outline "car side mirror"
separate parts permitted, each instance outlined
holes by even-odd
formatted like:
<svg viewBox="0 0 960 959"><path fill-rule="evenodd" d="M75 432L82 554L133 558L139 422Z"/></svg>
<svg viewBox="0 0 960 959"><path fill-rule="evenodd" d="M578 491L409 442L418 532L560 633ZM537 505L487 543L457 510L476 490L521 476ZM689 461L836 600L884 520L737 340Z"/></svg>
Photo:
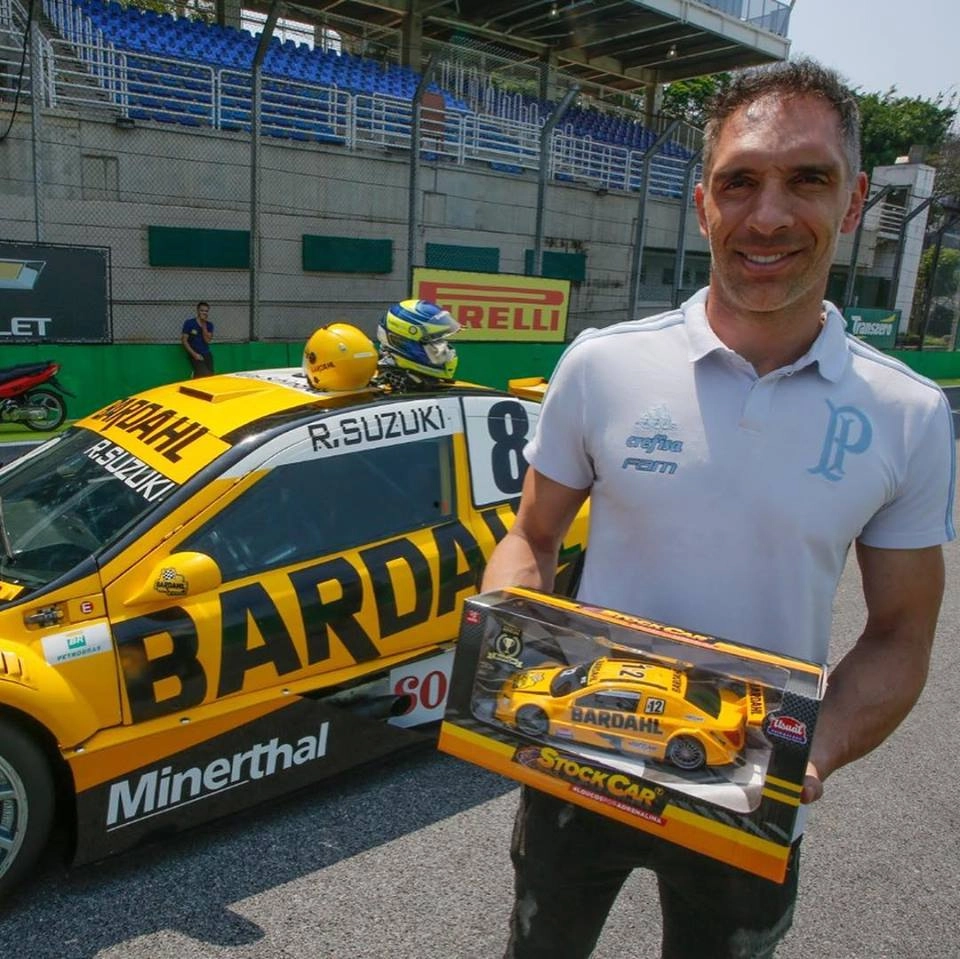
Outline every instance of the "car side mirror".
<svg viewBox="0 0 960 959"><path fill-rule="evenodd" d="M197 595L219 588L222 583L222 577L218 565L209 555L197 552L182 552L173 554L155 563L143 585L124 602L125 607Z"/></svg>

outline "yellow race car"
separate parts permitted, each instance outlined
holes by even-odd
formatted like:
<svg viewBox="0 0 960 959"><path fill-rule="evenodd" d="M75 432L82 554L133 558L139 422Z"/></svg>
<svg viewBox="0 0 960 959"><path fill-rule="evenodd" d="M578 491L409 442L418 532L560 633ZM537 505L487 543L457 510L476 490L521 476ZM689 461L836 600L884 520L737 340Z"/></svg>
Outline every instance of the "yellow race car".
<svg viewBox="0 0 960 959"><path fill-rule="evenodd" d="M411 394L376 387L318 392L297 368L222 375L166 386L116 401L0 471L0 895L22 879L42 851L54 818L76 824L72 860L83 862L270 798L408 744L421 726L441 719L463 599L476 591L480 568L513 520L525 466L521 453L539 414L536 400L460 383ZM586 513L575 522L559 564L569 570L585 544Z"/></svg>
<svg viewBox="0 0 960 959"><path fill-rule="evenodd" d="M632 660L601 657L589 663L573 665L546 665L519 671L501 684L494 712L496 720L535 738L551 737L667 763L686 771L733 763L740 757L747 741L747 726L760 727L767 712L765 687L755 684L717 682L717 677L681 667Z"/></svg>

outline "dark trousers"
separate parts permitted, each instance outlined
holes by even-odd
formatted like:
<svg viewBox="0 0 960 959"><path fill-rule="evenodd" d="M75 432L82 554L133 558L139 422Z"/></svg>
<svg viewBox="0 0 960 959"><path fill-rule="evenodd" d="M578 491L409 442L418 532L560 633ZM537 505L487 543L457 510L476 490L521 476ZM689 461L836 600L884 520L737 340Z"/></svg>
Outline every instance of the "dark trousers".
<svg viewBox="0 0 960 959"><path fill-rule="evenodd" d="M198 359L188 354L188 358L193 369L193 378L208 376L214 374L214 366L212 352Z"/></svg>
<svg viewBox="0 0 960 959"><path fill-rule="evenodd" d="M523 786L510 851L515 870L515 900L506 959L584 959L592 953L609 912L624 882L634 868L650 868L657 874L663 925L661 959L768 959L791 924L796 896L799 864L799 842L792 851L786 881L780 885L661 840L650 834ZM631 955L653 955L653 935L640 930L628 949Z"/></svg>

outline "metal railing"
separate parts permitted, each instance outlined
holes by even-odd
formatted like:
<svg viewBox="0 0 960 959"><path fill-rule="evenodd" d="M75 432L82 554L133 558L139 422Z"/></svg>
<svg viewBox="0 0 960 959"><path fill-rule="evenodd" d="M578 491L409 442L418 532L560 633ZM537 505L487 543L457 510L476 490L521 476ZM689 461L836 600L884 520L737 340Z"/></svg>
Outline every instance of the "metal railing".
<svg viewBox="0 0 960 959"><path fill-rule="evenodd" d="M167 123L249 133L251 84L249 73L116 49L96 39L92 42L45 41L41 62L45 105L64 109L104 112L139 122ZM268 136L342 145L348 149L410 149L411 101L382 93L362 94L266 74L263 80L260 129ZM419 114L424 131L422 159L443 159L461 165L471 161L490 164L503 172L537 171L540 165L540 123L423 106ZM619 191L638 190L641 185L639 173L646 151L595 140L567 125L553 133L549 169L552 177ZM686 161L681 153L657 157L651 171L651 190L664 197L681 195ZM5 43L0 35L0 63L8 64L7 74L19 65L19 49Z"/></svg>
<svg viewBox="0 0 960 959"><path fill-rule="evenodd" d="M117 115L135 120L249 132L251 83L249 73L150 54L120 50L69 0L44 0L44 11L66 38L46 44L50 62L44 65L51 82L45 85L46 104L63 108L113 110ZM362 94L264 72L261 114L262 133L270 136L341 144L352 150L366 148L410 148L411 101L384 93ZM538 103L518 94L485 99L488 109L502 108L508 115L424 106L419 117L427 132L422 152L425 159L441 158L461 164L471 161L486 162L505 172L536 171L540 165L540 130L545 120ZM567 126L554 134L551 144L550 174L610 190L637 190L644 150L601 141ZM651 190L663 196L681 195L686 164L679 142L674 156L664 155L655 159L651 175Z"/></svg>
<svg viewBox="0 0 960 959"><path fill-rule="evenodd" d="M699 0L703 5L727 14L782 37L787 37L791 9L790 5L779 0Z"/></svg>

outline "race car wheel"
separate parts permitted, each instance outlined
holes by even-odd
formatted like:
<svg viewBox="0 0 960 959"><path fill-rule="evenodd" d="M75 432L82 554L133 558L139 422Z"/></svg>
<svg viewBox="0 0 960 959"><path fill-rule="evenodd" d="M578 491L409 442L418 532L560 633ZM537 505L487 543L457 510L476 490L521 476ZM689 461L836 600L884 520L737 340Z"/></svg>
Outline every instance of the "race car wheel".
<svg viewBox="0 0 960 959"><path fill-rule="evenodd" d="M519 730L529 735L536 736L542 736L547 734L549 730L549 718L543 710L536 706L526 705L519 709L516 716L516 724Z"/></svg>
<svg viewBox="0 0 960 959"><path fill-rule="evenodd" d="M669 743L666 752L666 759L672 764L685 771L694 771L706 764L706 751L702 744L692 736L678 736Z"/></svg>
<svg viewBox="0 0 960 959"><path fill-rule="evenodd" d="M48 839L54 812L54 783L50 768L42 752L31 738L15 724L0 720L0 899L16 885L37 860Z"/></svg>
<svg viewBox="0 0 960 959"><path fill-rule="evenodd" d="M25 405L29 414L23 423L27 428L36 431L47 431L57 429L65 420L67 411L64 401L59 394L50 390L40 388L30 391L25 398Z"/></svg>

